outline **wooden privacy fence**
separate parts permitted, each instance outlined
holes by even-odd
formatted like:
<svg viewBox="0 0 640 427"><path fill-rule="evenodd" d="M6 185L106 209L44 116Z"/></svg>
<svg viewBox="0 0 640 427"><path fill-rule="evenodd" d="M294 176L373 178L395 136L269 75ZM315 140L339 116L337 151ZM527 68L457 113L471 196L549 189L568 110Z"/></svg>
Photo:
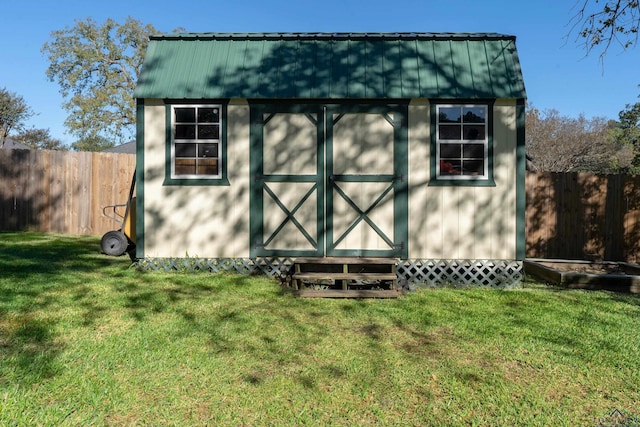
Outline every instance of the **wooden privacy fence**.
<svg viewBox="0 0 640 427"><path fill-rule="evenodd" d="M86 234L101 235L110 230L117 229L119 225L102 214L102 207L126 202L135 166L135 155L130 154L0 149L0 231L29 230L70 234ZM532 258L593 259L640 262L640 177L621 175L597 175L585 173L564 173L528 172L526 178L526 256Z"/></svg>
<svg viewBox="0 0 640 427"><path fill-rule="evenodd" d="M27 230L72 234L88 234L101 235L110 230L119 229L119 224L103 216L102 208L106 206L125 203L128 197L133 173L135 168L135 155L131 154L0 149L0 231Z"/></svg>
<svg viewBox="0 0 640 427"><path fill-rule="evenodd" d="M623 175L597 175L586 173L548 173L532 172L527 174L526 181L527 206L526 211L526 256L533 258L550 258L601 260L636 262L640 261L640 177Z"/></svg>

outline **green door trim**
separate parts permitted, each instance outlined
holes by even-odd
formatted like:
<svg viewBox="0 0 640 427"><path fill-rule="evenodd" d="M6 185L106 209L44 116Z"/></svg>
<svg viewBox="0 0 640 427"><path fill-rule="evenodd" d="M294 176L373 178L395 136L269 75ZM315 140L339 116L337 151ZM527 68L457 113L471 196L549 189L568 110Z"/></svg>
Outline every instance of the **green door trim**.
<svg viewBox="0 0 640 427"><path fill-rule="evenodd" d="M308 105L281 103L250 102L250 171L251 175L250 186L250 257L255 258L261 256L324 256L324 183L323 178L324 164L323 141L324 137L322 109L321 105ZM316 175L264 174L264 126L278 113L303 113L317 129L316 150ZM271 250L265 248L289 222L293 223L313 248L308 250ZM268 185L272 183L313 183L312 187L305 194L292 210L288 210ZM317 210L316 215L316 241L308 232L295 218L295 214L302 205L313 196L314 191L316 195ZM269 236L265 236L264 223L264 202L265 192L285 214L285 218ZM318 118L314 118L314 113Z"/></svg>
<svg viewBox="0 0 640 427"><path fill-rule="evenodd" d="M373 256L407 258L408 252L408 101L373 101L328 103L310 101L303 104L284 101L271 102L255 100L250 102L250 197L250 254L252 258L263 256ZM333 125L348 113L379 113L393 126L393 174L367 175L333 175ZM302 113L317 127L316 175L264 174L264 127L277 113ZM363 220L380 236L391 249L336 249L346 236ZM389 186L365 209L358 207L338 185L342 182L388 182ZM270 250L265 248L289 221L293 223L315 249L309 250ZM314 183L293 209L289 210L282 204L268 186L268 182ZM333 219L334 187L338 193L358 214L358 219L334 241ZM393 191L393 240L382 231L367 215ZM294 217L297 210L315 193L317 200L316 241ZM285 214L285 218L268 237L264 233L264 199L268 195Z"/></svg>
<svg viewBox="0 0 640 427"><path fill-rule="evenodd" d="M326 196L327 212L326 239L327 245L326 256L366 256L407 258L408 252L408 100L395 103L374 102L370 103L352 103L327 105L326 120L326 165L327 183ZM393 165L394 174L365 175L357 174L339 175L333 173L333 126L349 113L359 113L380 114L394 128ZM390 249L337 249L337 247L356 226L363 221L366 222L385 243L389 245ZM360 182L364 183L387 182L390 184L364 212L338 185L342 182ZM394 215L393 226L393 240L386 235L367 215L393 190ZM358 213L358 218L339 236L335 236L333 220L334 190Z"/></svg>

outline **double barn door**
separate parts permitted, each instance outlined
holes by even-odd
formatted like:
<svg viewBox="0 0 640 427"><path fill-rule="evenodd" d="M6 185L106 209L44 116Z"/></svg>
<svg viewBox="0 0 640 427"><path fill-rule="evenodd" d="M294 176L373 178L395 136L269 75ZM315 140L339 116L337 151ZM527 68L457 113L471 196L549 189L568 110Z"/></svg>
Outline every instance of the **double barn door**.
<svg viewBox="0 0 640 427"><path fill-rule="evenodd" d="M252 256L362 256L405 257L407 237L407 106L403 104L336 105L308 104L251 104L251 224Z"/></svg>

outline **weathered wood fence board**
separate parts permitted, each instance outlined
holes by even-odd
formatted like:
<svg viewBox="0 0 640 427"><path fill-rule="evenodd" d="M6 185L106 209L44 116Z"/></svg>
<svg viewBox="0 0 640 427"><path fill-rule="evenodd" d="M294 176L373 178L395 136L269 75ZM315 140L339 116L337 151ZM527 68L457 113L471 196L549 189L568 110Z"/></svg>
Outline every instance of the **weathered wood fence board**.
<svg viewBox="0 0 640 427"><path fill-rule="evenodd" d="M101 235L110 230L117 229L120 225L102 215L102 207L111 205L125 203L127 199L135 166L135 154L72 152L33 150L14 150L2 149L0 153L0 231L29 230L70 234L88 234Z"/></svg>
<svg viewBox="0 0 640 427"><path fill-rule="evenodd" d="M526 217L527 239L527 257L577 259L597 259L634 262L640 262L640 177L621 175L597 175L585 173L527 173L526 183L527 201Z"/></svg>

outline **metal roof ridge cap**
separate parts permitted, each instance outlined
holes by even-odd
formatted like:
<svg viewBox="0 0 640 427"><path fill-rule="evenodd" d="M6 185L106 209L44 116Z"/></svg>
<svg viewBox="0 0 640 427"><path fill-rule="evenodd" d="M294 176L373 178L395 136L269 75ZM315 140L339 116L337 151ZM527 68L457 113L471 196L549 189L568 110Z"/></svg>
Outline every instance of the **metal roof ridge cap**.
<svg viewBox="0 0 640 427"><path fill-rule="evenodd" d="M250 32L246 33L238 32L221 33L215 32L189 32L154 35L150 36L150 40L214 40L218 39L227 40L247 40L251 39L262 40L274 39L278 40L289 39L325 39L329 40L342 39L405 39L418 40L422 39L435 40L515 40L516 36L507 34L472 32Z"/></svg>

